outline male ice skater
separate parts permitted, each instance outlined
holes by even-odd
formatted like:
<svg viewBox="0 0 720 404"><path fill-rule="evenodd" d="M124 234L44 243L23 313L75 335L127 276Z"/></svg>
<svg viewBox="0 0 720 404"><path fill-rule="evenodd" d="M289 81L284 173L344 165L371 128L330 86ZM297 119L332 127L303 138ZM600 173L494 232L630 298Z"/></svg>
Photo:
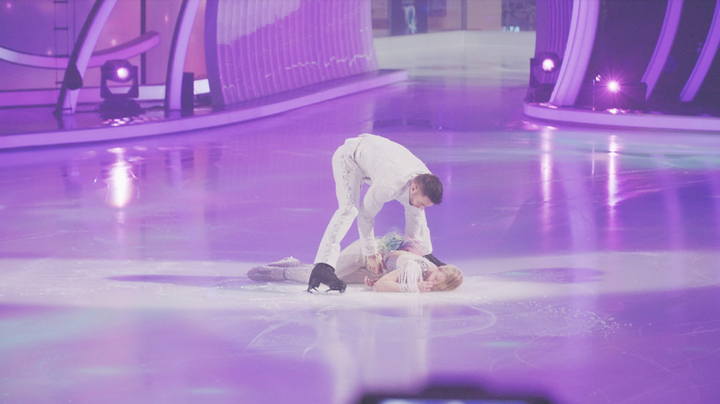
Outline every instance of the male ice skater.
<svg viewBox="0 0 720 404"><path fill-rule="evenodd" d="M405 236L419 241L426 258L437 264L442 264L432 254L432 246L424 209L442 202L443 187L438 177L434 176L422 162L403 146L382 137L370 134L363 134L355 138L348 139L337 149L332 158L332 166L339 206L326 229L317 253L309 281L308 292L316 291L321 283L328 285L330 289L344 292L347 284L336 276L335 269L340 251L340 243L357 216L360 242L366 268L377 274L381 273L382 258L378 252L374 234L374 219L385 203L394 199L404 205L406 221ZM371 184L361 203L360 192L363 182Z"/></svg>

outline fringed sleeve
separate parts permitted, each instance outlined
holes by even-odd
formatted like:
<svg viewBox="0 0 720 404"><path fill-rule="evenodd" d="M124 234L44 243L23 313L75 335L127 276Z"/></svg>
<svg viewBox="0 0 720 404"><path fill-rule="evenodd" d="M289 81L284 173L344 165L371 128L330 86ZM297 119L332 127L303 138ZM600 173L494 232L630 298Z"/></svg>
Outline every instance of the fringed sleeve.
<svg viewBox="0 0 720 404"><path fill-rule="evenodd" d="M397 269L398 273L398 284L400 292L409 292L416 293L420 292L418 288L418 283L423 279L422 276L423 272L422 268L416 260L408 260L402 267Z"/></svg>

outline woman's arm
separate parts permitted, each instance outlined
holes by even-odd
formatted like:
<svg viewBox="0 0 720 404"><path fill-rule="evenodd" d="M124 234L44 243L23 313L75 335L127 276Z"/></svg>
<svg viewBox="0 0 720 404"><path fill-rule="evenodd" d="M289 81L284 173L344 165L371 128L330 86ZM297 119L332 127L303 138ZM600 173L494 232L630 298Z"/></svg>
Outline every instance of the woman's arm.
<svg viewBox="0 0 720 404"><path fill-rule="evenodd" d="M412 291L421 292L428 292L432 290L433 283L422 280L422 271L418 264L412 261L408 261L402 269L395 270L385 275L376 281L373 286L373 289L378 292L408 292ZM400 274L401 276L402 271L410 271L413 273L417 272L416 280L411 276L406 278L412 282L412 285L401 285Z"/></svg>
<svg viewBox="0 0 720 404"><path fill-rule="evenodd" d="M399 292L399 286L397 281L398 279L398 275L397 271L392 271L379 279L375 282L373 286L373 290L377 292Z"/></svg>

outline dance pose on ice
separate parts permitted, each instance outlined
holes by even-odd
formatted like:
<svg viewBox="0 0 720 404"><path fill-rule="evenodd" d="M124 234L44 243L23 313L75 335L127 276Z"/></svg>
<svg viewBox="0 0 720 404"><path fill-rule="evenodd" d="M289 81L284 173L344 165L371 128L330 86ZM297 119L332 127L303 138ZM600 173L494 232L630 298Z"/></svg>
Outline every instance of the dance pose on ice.
<svg viewBox="0 0 720 404"><path fill-rule="evenodd" d="M406 239L394 233L390 233L383 238L376 241L377 250L381 257L381 267L382 271L380 275L373 273L364 266L360 240L354 242L340 252L337 261L337 275L342 283L364 283L379 292L423 292L453 290L463 282L462 274L456 266L443 264L438 266L423 257L420 243ZM257 281L287 281L305 283L309 281L314 265L304 264L291 256L280 261L253 268L247 274L250 279Z"/></svg>
<svg viewBox="0 0 720 404"><path fill-rule="evenodd" d="M335 274L340 252L340 244L357 216L362 266L374 274L380 274L382 258L378 252L374 234L374 219L385 203L394 199L403 204L406 219L405 236L419 243L421 255L435 265L443 265L432 254L432 246L424 209L442 202L443 189L440 180L430 172L422 162L403 146L382 137L370 134L363 134L355 138L348 139L337 149L332 158L332 164L338 207L326 229L320 244L308 282L308 292L316 290L321 283L328 285L331 290L345 291L346 283ZM363 182L371 184L361 203L360 192Z"/></svg>

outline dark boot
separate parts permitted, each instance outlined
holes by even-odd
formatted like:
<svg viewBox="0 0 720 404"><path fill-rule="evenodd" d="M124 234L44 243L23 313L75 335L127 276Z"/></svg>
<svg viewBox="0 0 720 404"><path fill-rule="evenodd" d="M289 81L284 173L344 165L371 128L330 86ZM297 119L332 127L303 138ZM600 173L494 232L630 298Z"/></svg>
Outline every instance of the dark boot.
<svg viewBox="0 0 720 404"><path fill-rule="evenodd" d="M325 263L317 263L314 267L310 275L307 292L312 293L314 289L316 291L320 284L325 284L329 286L328 291L332 290L336 290L341 293L345 291L346 287L346 283L338 278L335 274L335 271L333 267Z"/></svg>

